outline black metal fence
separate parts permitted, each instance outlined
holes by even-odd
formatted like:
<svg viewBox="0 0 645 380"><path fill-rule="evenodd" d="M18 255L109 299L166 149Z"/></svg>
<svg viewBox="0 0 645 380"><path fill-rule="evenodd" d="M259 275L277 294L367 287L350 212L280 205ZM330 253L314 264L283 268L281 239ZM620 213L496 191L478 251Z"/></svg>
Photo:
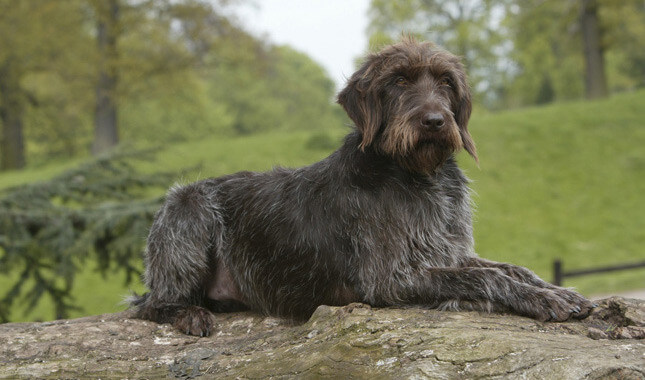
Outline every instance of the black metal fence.
<svg viewBox="0 0 645 380"><path fill-rule="evenodd" d="M564 278L575 277L592 274L602 273L609 272L632 269L641 268L645 267L645 262L634 263L607 267L592 268L588 269L578 270L564 271L563 269L561 260L557 259L553 261L553 269L554 275L553 284L558 286L562 286L563 280Z"/></svg>

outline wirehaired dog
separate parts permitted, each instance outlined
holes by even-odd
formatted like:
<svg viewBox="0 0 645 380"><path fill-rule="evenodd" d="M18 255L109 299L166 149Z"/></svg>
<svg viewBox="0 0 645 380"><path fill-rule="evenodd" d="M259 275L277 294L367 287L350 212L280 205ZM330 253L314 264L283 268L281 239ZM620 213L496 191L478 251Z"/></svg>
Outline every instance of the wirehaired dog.
<svg viewBox="0 0 645 380"><path fill-rule="evenodd" d="M477 161L475 145L467 127L471 111L471 97L464 70L457 57L432 45L408 39L369 56L338 96L338 100L357 127L346 137L343 146L322 161L295 170L279 169L264 173L242 172L171 189L151 228L147 243L145 280L150 292L132 301L138 317L162 323L168 322L187 334L208 335L214 322L212 313L247 309L301 321L309 317L317 306L364 302L374 306L419 305L438 308L510 312L542 320L560 321L587 316L592 306L588 300L573 291L550 285L525 268L481 259L474 253L468 181L456 164L454 154L463 148Z"/></svg>

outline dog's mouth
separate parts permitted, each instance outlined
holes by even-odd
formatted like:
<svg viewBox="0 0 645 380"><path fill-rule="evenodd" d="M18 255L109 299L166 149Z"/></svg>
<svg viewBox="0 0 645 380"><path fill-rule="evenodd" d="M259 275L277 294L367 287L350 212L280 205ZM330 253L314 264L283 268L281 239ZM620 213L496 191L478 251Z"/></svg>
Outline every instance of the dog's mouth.
<svg viewBox="0 0 645 380"><path fill-rule="evenodd" d="M420 148L428 148L442 150L456 151L462 148L463 144L460 137L458 133L456 135L452 133L440 133L426 134L422 135L419 140L417 146Z"/></svg>

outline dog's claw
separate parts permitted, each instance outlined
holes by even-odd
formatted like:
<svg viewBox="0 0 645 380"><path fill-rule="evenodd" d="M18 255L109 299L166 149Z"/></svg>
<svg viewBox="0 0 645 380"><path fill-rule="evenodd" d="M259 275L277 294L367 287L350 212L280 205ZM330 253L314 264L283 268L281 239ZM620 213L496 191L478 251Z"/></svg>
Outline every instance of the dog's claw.
<svg viewBox="0 0 645 380"><path fill-rule="evenodd" d="M581 309L579 306L575 306L571 309L571 313L578 313L582 310Z"/></svg>
<svg viewBox="0 0 645 380"><path fill-rule="evenodd" d="M554 311L550 310L549 313L551 317L553 320L557 320L558 319L556 313Z"/></svg>

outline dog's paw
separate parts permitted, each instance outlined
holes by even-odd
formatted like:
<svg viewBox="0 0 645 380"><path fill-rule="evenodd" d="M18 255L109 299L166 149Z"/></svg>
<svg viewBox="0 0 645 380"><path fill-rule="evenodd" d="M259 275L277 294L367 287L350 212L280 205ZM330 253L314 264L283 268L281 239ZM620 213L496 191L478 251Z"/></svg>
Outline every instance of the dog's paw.
<svg viewBox="0 0 645 380"><path fill-rule="evenodd" d="M566 288L556 287L550 290L552 291L561 298L568 302L571 306L573 311L570 316L577 319L582 319L586 318L594 307L594 304L583 296L576 292Z"/></svg>
<svg viewBox="0 0 645 380"><path fill-rule="evenodd" d="M535 295L533 306L528 314L532 317L541 321L549 321L560 322L565 321L571 318L580 319L584 318L589 315L593 305L590 301L577 293L567 289L560 288L554 289L541 289Z"/></svg>
<svg viewBox="0 0 645 380"><path fill-rule="evenodd" d="M174 327L183 333L190 335L205 337L210 335L214 322L214 316L210 311L202 307L196 306L190 306L178 312L173 324Z"/></svg>

